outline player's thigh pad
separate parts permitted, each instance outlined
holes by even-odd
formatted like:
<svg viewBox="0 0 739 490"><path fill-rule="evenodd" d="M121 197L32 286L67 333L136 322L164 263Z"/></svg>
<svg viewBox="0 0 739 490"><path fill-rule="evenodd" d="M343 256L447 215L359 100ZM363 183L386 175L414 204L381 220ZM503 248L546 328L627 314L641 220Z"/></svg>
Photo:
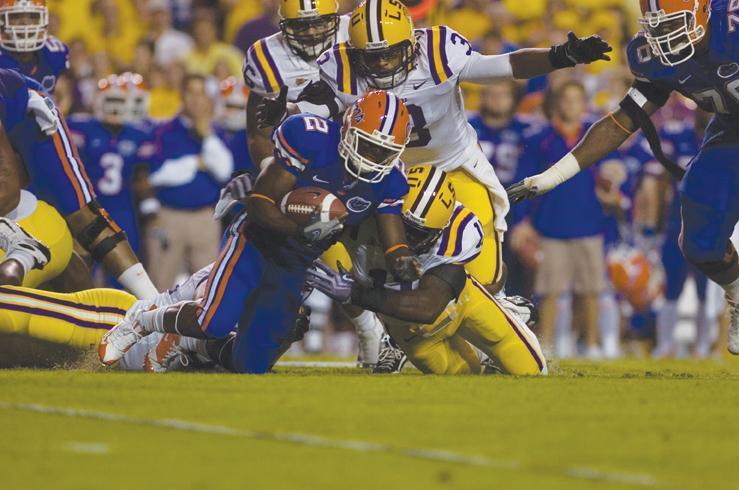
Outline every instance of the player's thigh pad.
<svg viewBox="0 0 739 490"><path fill-rule="evenodd" d="M448 173L454 186L457 199L475 214L482 224L484 232L483 244L481 252L477 257L466 265L468 272L485 285L497 282L502 277L502 256L501 237L494 224L495 216L492 198L487 187L474 179L461 168Z"/></svg>
<svg viewBox="0 0 739 490"><path fill-rule="evenodd" d="M727 245L739 216L739 166L735 163L739 152L739 143L729 145L718 145L702 148L692 163L681 185L681 209L683 221L682 246L685 255L691 262L698 263L720 261L725 254Z"/></svg>

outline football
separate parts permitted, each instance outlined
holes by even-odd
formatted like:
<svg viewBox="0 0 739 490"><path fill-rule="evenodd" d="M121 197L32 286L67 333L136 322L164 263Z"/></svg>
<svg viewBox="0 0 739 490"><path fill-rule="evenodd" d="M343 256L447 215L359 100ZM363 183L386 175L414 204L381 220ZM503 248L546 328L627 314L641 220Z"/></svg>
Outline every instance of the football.
<svg viewBox="0 0 739 490"><path fill-rule="evenodd" d="M310 217L317 209L320 213L321 221L326 222L336 219L342 220L345 219L348 213L347 209L341 200L327 190L316 187L306 187L296 189L285 195L280 204L280 208L283 213L300 225L307 224Z"/></svg>

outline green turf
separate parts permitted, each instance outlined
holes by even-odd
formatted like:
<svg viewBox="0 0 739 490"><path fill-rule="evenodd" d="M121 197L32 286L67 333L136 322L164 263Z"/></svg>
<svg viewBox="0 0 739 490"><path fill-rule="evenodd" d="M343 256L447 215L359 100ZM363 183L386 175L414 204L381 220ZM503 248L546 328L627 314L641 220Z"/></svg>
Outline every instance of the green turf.
<svg viewBox="0 0 739 490"><path fill-rule="evenodd" d="M739 458L739 361L705 362L676 362L561 363L550 378L526 379L498 377L434 377L408 373L384 378L355 370L282 369L262 377L215 374L147 375L115 372L0 370L0 407L1 489L69 488L252 489L605 489L631 488L708 489L739 488L735 473ZM30 404L101 411L149 420L170 418L264 433L263 437L202 433L123 422L29 412L8 408L8 404ZM359 452L344 448L307 446L272 439L287 433L311 434L333 441L359 440L383 445L377 452ZM412 457L407 448L447 450L463 456L487 458L482 466Z"/></svg>

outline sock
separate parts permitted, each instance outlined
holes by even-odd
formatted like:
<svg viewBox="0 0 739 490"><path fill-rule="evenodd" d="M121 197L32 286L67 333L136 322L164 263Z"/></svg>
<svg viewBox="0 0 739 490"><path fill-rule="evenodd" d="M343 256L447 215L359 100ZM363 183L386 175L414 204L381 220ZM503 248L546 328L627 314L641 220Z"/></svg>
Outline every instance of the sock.
<svg viewBox="0 0 739 490"><path fill-rule="evenodd" d="M119 275L117 279L127 290L139 299L150 299L156 297L158 291L147 274L141 263L136 263Z"/></svg>
<svg viewBox="0 0 739 490"><path fill-rule="evenodd" d="M371 334L376 332L378 328L382 328L378 324L375 314L367 310L365 310L358 316L351 319L357 331L358 335L368 334L369 333Z"/></svg>
<svg viewBox="0 0 739 490"><path fill-rule="evenodd" d="M730 283L720 286L726 291L726 299L734 303L739 303L739 277L737 279Z"/></svg>
<svg viewBox="0 0 739 490"><path fill-rule="evenodd" d="M601 312L600 317L601 340L603 348L603 353L606 357L611 358L620 356L620 317L618 305L612 293L606 293L601 296L600 301Z"/></svg>
<svg viewBox="0 0 739 490"><path fill-rule="evenodd" d="M671 351L673 347L674 330L678 320L677 300L666 300L663 305L658 314L656 322L656 346L655 351L661 354L665 354Z"/></svg>
<svg viewBox="0 0 739 490"><path fill-rule="evenodd" d="M696 317L696 339L695 354L700 357L706 357L710 355L712 346L715 341L718 328L717 322L712 317L708 315L706 302L700 302Z"/></svg>
<svg viewBox="0 0 739 490"><path fill-rule="evenodd" d="M164 317L167 307L163 307L141 313L138 318L141 325L146 332L156 332L167 333L164 329Z"/></svg>

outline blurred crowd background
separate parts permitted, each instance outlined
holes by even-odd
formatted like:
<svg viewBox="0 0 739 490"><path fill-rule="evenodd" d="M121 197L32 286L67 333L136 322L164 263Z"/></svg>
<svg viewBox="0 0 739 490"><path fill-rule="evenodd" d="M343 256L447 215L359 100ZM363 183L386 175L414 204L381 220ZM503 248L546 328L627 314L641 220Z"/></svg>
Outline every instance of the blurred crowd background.
<svg viewBox="0 0 739 490"><path fill-rule="evenodd" d="M244 53L255 40L278 31L278 0L49 0L50 33L69 45L70 69L57 80L54 99L71 120L93 112L100 81L113 73L134 72L141 75L140 86L148 101L139 149L149 146L160 162L154 167L125 171L113 162L92 178L101 197L128 189L125 199L104 204L132 236L158 288L168 288L183 275L209 263L217 254L220 228L211 218L219 187L235 169L253 169L246 146L244 108L249 93L240 80ZM637 136L591 172L584 172L547 196L511 210L504 257L508 265L508 293L535 297L541 311L540 334L555 356L619 357L623 355L652 356L710 356L719 349L723 304L720 295L684 263L677 248L679 223L674 184L654 161L646 144ZM581 36L599 34L615 48L610 62L601 62L521 83L500 83L485 87L464 85L466 106L482 146L505 186L547 167L569 151L594 119L616 107L631 83L623 49L637 30L638 1L632 0L407 0L417 26L445 24L460 32L483 54L498 54L524 47L546 47L563 41L571 29ZM685 164L696 148L705 119L689 101L674 98L657 118L670 157ZM328 306L317 309L303 347L308 352L350 353L355 339L341 314ZM185 157L205 151L206 139L221 141L209 145L210 156L193 163ZM355 7L355 0L339 0L343 13ZM83 130L78 143L85 146Z"/></svg>

